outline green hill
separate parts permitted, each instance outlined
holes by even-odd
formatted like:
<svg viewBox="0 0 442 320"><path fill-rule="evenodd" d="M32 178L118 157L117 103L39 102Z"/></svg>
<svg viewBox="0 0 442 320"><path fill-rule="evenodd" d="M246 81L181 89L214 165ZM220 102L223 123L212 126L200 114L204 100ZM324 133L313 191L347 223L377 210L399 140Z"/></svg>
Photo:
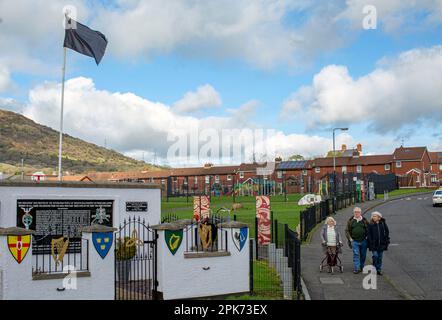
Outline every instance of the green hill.
<svg viewBox="0 0 442 320"><path fill-rule="evenodd" d="M23 159L26 173L36 170L43 171L50 174L57 170L58 164L58 145L59 133L51 128L38 124L22 115L12 112L0 109L0 172L13 173L21 171L21 160ZM76 174L94 171L118 171L141 170L151 170L156 167L145 163L125 156L113 150L107 149L71 136L64 134L63 139L63 171L68 171Z"/></svg>

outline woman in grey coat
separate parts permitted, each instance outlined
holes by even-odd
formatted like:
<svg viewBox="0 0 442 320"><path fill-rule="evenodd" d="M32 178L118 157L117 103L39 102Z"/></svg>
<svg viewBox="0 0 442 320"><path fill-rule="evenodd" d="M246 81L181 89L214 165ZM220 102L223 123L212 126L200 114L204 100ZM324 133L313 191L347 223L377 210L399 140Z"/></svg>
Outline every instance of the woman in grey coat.
<svg viewBox="0 0 442 320"><path fill-rule="evenodd" d="M324 225L321 231L321 239L324 252L327 256L327 261L329 266L335 266L336 264L337 254L342 252L341 248L342 246L342 239L340 234L336 227L336 220L332 217L328 217L326 220ZM331 267L329 271L331 272Z"/></svg>

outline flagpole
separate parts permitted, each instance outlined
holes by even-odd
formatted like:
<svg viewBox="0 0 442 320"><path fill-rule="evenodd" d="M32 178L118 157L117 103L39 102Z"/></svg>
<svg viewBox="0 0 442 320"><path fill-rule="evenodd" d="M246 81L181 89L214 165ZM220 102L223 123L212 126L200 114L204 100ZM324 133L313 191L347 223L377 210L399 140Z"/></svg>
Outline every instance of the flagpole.
<svg viewBox="0 0 442 320"><path fill-rule="evenodd" d="M60 123L59 147L59 151L58 172L58 179L61 183L62 179L62 154L63 132L63 125L64 103L64 97L65 83L66 61L67 53L67 49L65 46L63 49L63 57L62 78L62 83L61 102Z"/></svg>

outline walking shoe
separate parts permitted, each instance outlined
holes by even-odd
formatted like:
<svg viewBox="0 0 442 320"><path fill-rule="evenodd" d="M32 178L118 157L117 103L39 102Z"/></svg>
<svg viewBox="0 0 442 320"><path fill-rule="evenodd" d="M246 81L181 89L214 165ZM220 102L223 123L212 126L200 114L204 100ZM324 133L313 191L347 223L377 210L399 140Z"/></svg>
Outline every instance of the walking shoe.
<svg viewBox="0 0 442 320"><path fill-rule="evenodd" d="M353 272L354 274L358 274L362 271L358 270L354 270Z"/></svg>
<svg viewBox="0 0 442 320"><path fill-rule="evenodd" d="M377 271L377 275L382 276L383 275L382 271Z"/></svg>

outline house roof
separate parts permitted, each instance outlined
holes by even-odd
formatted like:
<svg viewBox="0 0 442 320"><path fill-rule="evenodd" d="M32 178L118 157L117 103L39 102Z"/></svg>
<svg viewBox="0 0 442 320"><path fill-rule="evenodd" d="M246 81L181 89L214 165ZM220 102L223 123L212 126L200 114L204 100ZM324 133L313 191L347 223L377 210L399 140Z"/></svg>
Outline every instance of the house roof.
<svg viewBox="0 0 442 320"><path fill-rule="evenodd" d="M341 166L368 165L383 164L392 162L392 155L365 155L367 156L345 157L336 157L336 167ZM333 158L318 158L308 161L308 165L311 167L333 167Z"/></svg>
<svg viewBox="0 0 442 320"><path fill-rule="evenodd" d="M238 171L245 172L255 172L258 167L262 167L264 165L256 163L242 163L237 167Z"/></svg>
<svg viewBox="0 0 442 320"><path fill-rule="evenodd" d="M306 167L307 161L305 160L299 160L295 161L284 161L280 162L277 166L277 170L288 170L305 169Z"/></svg>
<svg viewBox="0 0 442 320"><path fill-rule="evenodd" d="M194 167L174 168L163 170L136 172L102 172L88 173L89 178L94 181L113 181L133 179L167 178L177 176L194 176L217 175L225 175L234 174L240 171L245 172L257 172L257 174L268 174L267 171L260 171L259 168L266 168L268 164L275 164L272 162L270 163L243 163L240 165L218 166L208 165L200 167Z"/></svg>
<svg viewBox="0 0 442 320"><path fill-rule="evenodd" d="M358 165L377 165L377 164L381 165L391 163L393 158L392 155L368 155L364 156L361 156L356 158L352 158L350 161L350 166L351 164Z"/></svg>
<svg viewBox="0 0 442 320"><path fill-rule="evenodd" d="M68 176L63 176L62 180L66 182L73 181L88 181L92 182L93 180L89 177L86 175L66 175ZM50 181L58 181L58 177L48 177L47 180Z"/></svg>
<svg viewBox="0 0 442 320"><path fill-rule="evenodd" d="M203 167L180 168L176 168L170 169L170 175L173 176L195 176L214 175L233 174L238 168L238 166L212 166L208 167Z"/></svg>
<svg viewBox="0 0 442 320"><path fill-rule="evenodd" d="M393 160L421 160L424 154L427 149L426 147L405 147L401 146L401 147L395 149L394 153L393 154Z"/></svg>

